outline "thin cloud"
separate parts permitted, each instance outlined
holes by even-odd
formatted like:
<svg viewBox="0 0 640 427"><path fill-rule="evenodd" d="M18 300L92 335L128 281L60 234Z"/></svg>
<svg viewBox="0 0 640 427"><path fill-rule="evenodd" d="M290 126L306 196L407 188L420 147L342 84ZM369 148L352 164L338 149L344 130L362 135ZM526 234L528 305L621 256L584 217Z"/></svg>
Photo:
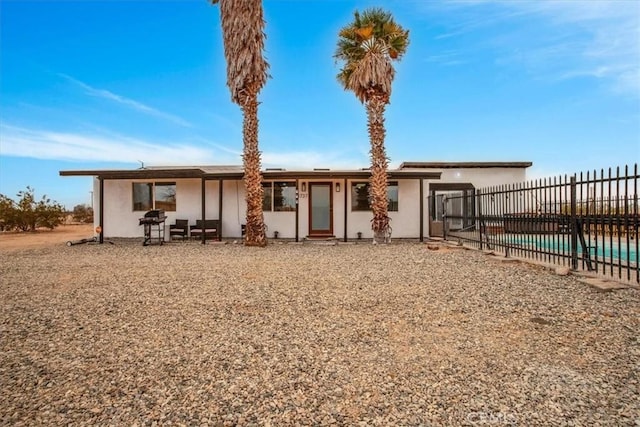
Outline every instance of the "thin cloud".
<svg viewBox="0 0 640 427"><path fill-rule="evenodd" d="M193 143L170 144L165 142L149 141L113 134L86 134L35 129L29 129L0 123L0 133L2 142L0 155L14 157L98 163L103 162L134 163L142 161L147 165L168 166L173 165L242 164L242 152L213 142L203 140ZM360 164L368 165L368 160L358 155L349 156L344 153L334 153L307 151L288 152L284 151L262 152L262 167L282 167L296 169L310 169L314 167L353 168Z"/></svg>
<svg viewBox="0 0 640 427"><path fill-rule="evenodd" d="M557 35L549 35L540 39L544 44L532 45L529 53L523 57L530 63L535 62L541 70L545 68L552 71L558 79L571 79L579 77L589 77L611 81L614 88L618 91L640 95L640 2L623 2L607 1L590 1L588 2L547 2L525 3L517 7L528 8L529 12L549 21L557 31Z"/></svg>
<svg viewBox="0 0 640 427"><path fill-rule="evenodd" d="M2 137L1 154L7 156L71 161L136 163L140 159L149 164L199 164L203 162L214 163L227 163L230 156L223 155L219 156L211 150L205 149L187 144L171 144L146 141L122 136L121 137L28 129L4 124L0 124L0 133Z"/></svg>
<svg viewBox="0 0 640 427"><path fill-rule="evenodd" d="M451 38L483 32L485 36L476 38L482 42L470 42L469 50L493 51L499 66L520 66L536 77L553 81L588 77L600 80L617 92L640 97L640 2L634 1L591 0L561 1L512 1L496 0L470 1L464 0L419 7L433 18L443 11L444 25L447 29L436 39ZM452 22L448 20L453 9L463 22Z"/></svg>
<svg viewBox="0 0 640 427"><path fill-rule="evenodd" d="M351 169L368 166L368 159L358 155L350 156L345 153L333 153L309 151L295 151L291 152L266 152L262 153L262 161L263 167L282 167L297 170L303 170L317 168L344 169Z"/></svg>
<svg viewBox="0 0 640 427"><path fill-rule="evenodd" d="M528 13L524 11L507 11L509 12L483 14L480 18L472 18L454 27L454 29L448 32L440 34L434 37L437 40L447 39L467 34L477 30L490 27L503 22L521 17ZM459 5L465 7L482 5L486 2L460 2ZM454 3L450 5L457 5Z"/></svg>
<svg viewBox="0 0 640 427"><path fill-rule="evenodd" d="M95 88L83 82L65 74L59 73L60 76L73 83L85 90L85 93L91 96L102 98L111 101L145 114L170 121L184 127L192 127L192 124L185 120L179 117L156 109L139 102L114 93L107 90Z"/></svg>
<svg viewBox="0 0 640 427"><path fill-rule="evenodd" d="M442 66L450 66L461 65L467 63L467 60L463 59L465 55L460 51L446 51L439 54L427 56L425 59L426 62L434 63L438 64Z"/></svg>

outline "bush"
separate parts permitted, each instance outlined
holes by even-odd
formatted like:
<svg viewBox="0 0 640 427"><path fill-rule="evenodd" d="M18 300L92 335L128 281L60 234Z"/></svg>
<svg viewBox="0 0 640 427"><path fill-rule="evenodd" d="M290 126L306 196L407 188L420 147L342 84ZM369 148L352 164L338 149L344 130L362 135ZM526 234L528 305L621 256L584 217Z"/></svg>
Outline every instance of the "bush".
<svg viewBox="0 0 640 427"><path fill-rule="evenodd" d="M39 227L44 227L52 229L61 224L64 220L64 207L55 201L53 202L44 195L40 201L36 201L34 189L28 186L26 190L18 192L17 196L20 199L16 202L7 196L0 194L0 227L4 230L34 231Z"/></svg>
<svg viewBox="0 0 640 427"><path fill-rule="evenodd" d="M92 208L84 204L74 206L72 216L73 214L73 220L77 222L88 223L93 223L93 217L94 213Z"/></svg>

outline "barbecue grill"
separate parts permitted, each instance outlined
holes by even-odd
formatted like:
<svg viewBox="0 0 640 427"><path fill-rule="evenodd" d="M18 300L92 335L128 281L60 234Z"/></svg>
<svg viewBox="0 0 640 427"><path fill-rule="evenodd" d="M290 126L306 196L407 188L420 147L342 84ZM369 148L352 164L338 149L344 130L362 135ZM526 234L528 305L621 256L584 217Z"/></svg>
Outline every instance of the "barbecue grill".
<svg viewBox="0 0 640 427"><path fill-rule="evenodd" d="M153 239L157 238L159 244L162 245L164 241L165 231L164 223L166 219L165 211L161 209L154 209L145 213L144 217L139 219L139 225L144 225L144 236L143 247L151 244ZM157 237L155 237L155 232L157 232Z"/></svg>

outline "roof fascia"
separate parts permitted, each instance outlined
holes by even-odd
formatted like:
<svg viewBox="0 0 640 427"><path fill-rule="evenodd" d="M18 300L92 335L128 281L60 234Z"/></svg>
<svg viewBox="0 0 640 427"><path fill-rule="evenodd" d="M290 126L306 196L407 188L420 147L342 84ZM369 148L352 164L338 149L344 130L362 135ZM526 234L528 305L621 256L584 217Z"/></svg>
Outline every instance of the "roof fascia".
<svg viewBox="0 0 640 427"><path fill-rule="evenodd" d="M59 171L60 176L93 176L102 179L167 179L190 178L198 178L202 177L204 173L201 169L140 169L136 170L75 170Z"/></svg>
<svg viewBox="0 0 640 427"><path fill-rule="evenodd" d="M244 173L240 171L227 171L206 173L200 169L140 169L138 170L74 170L60 171L60 176L92 176L102 179L168 179L191 178L202 178L206 180L225 179L243 179ZM262 172L263 179L273 180L278 179L368 179L371 175L371 170L349 170L339 171L323 170L321 171L266 171ZM426 171L388 170L389 179L440 179L442 172Z"/></svg>

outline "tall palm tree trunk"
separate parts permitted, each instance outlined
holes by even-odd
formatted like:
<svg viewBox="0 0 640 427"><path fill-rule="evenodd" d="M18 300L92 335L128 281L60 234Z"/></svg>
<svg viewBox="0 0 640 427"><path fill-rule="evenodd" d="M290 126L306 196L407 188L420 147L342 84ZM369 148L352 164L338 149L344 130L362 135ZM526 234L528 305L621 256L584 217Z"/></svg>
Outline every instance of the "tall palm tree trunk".
<svg viewBox="0 0 640 427"><path fill-rule="evenodd" d="M258 149L258 94L268 78L268 64L263 55L265 36L264 32L265 22L263 17L262 0L209 0L214 4L220 3L224 50L227 67L227 85L230 89L232 101L240 106L243 112L243 161L247 208L245 244L249 246L263 246L267 244L262 206L263 192L260 169L260 153Z"/></svg>
<svg viewBox="0 0 640 427"><path fill-rule="evenodd" d="M374 235L373 239L374 243L388 243L390 234L390 219L388 215L387 184L387 177L388 161L384 144L386 131L384 125L384 114L388 97L380 94L372 94L367 103L368 128L371 145L370 156L371 154L371 177L370 181L371 203L373 213L372 228Z"/></svg>
<svg viewBox="0 0 640 427"><path fill-rule="evenodd" d="M241 106L243 113L243 134L244 148L243 155L244 177L247 207L245 245L250 246L265 246L267 243L263 213L262 205L263 195L263 191L260 169L261 156L258 147L258 106L257 93L253 93L245 96L242 100Z"/></svg>

